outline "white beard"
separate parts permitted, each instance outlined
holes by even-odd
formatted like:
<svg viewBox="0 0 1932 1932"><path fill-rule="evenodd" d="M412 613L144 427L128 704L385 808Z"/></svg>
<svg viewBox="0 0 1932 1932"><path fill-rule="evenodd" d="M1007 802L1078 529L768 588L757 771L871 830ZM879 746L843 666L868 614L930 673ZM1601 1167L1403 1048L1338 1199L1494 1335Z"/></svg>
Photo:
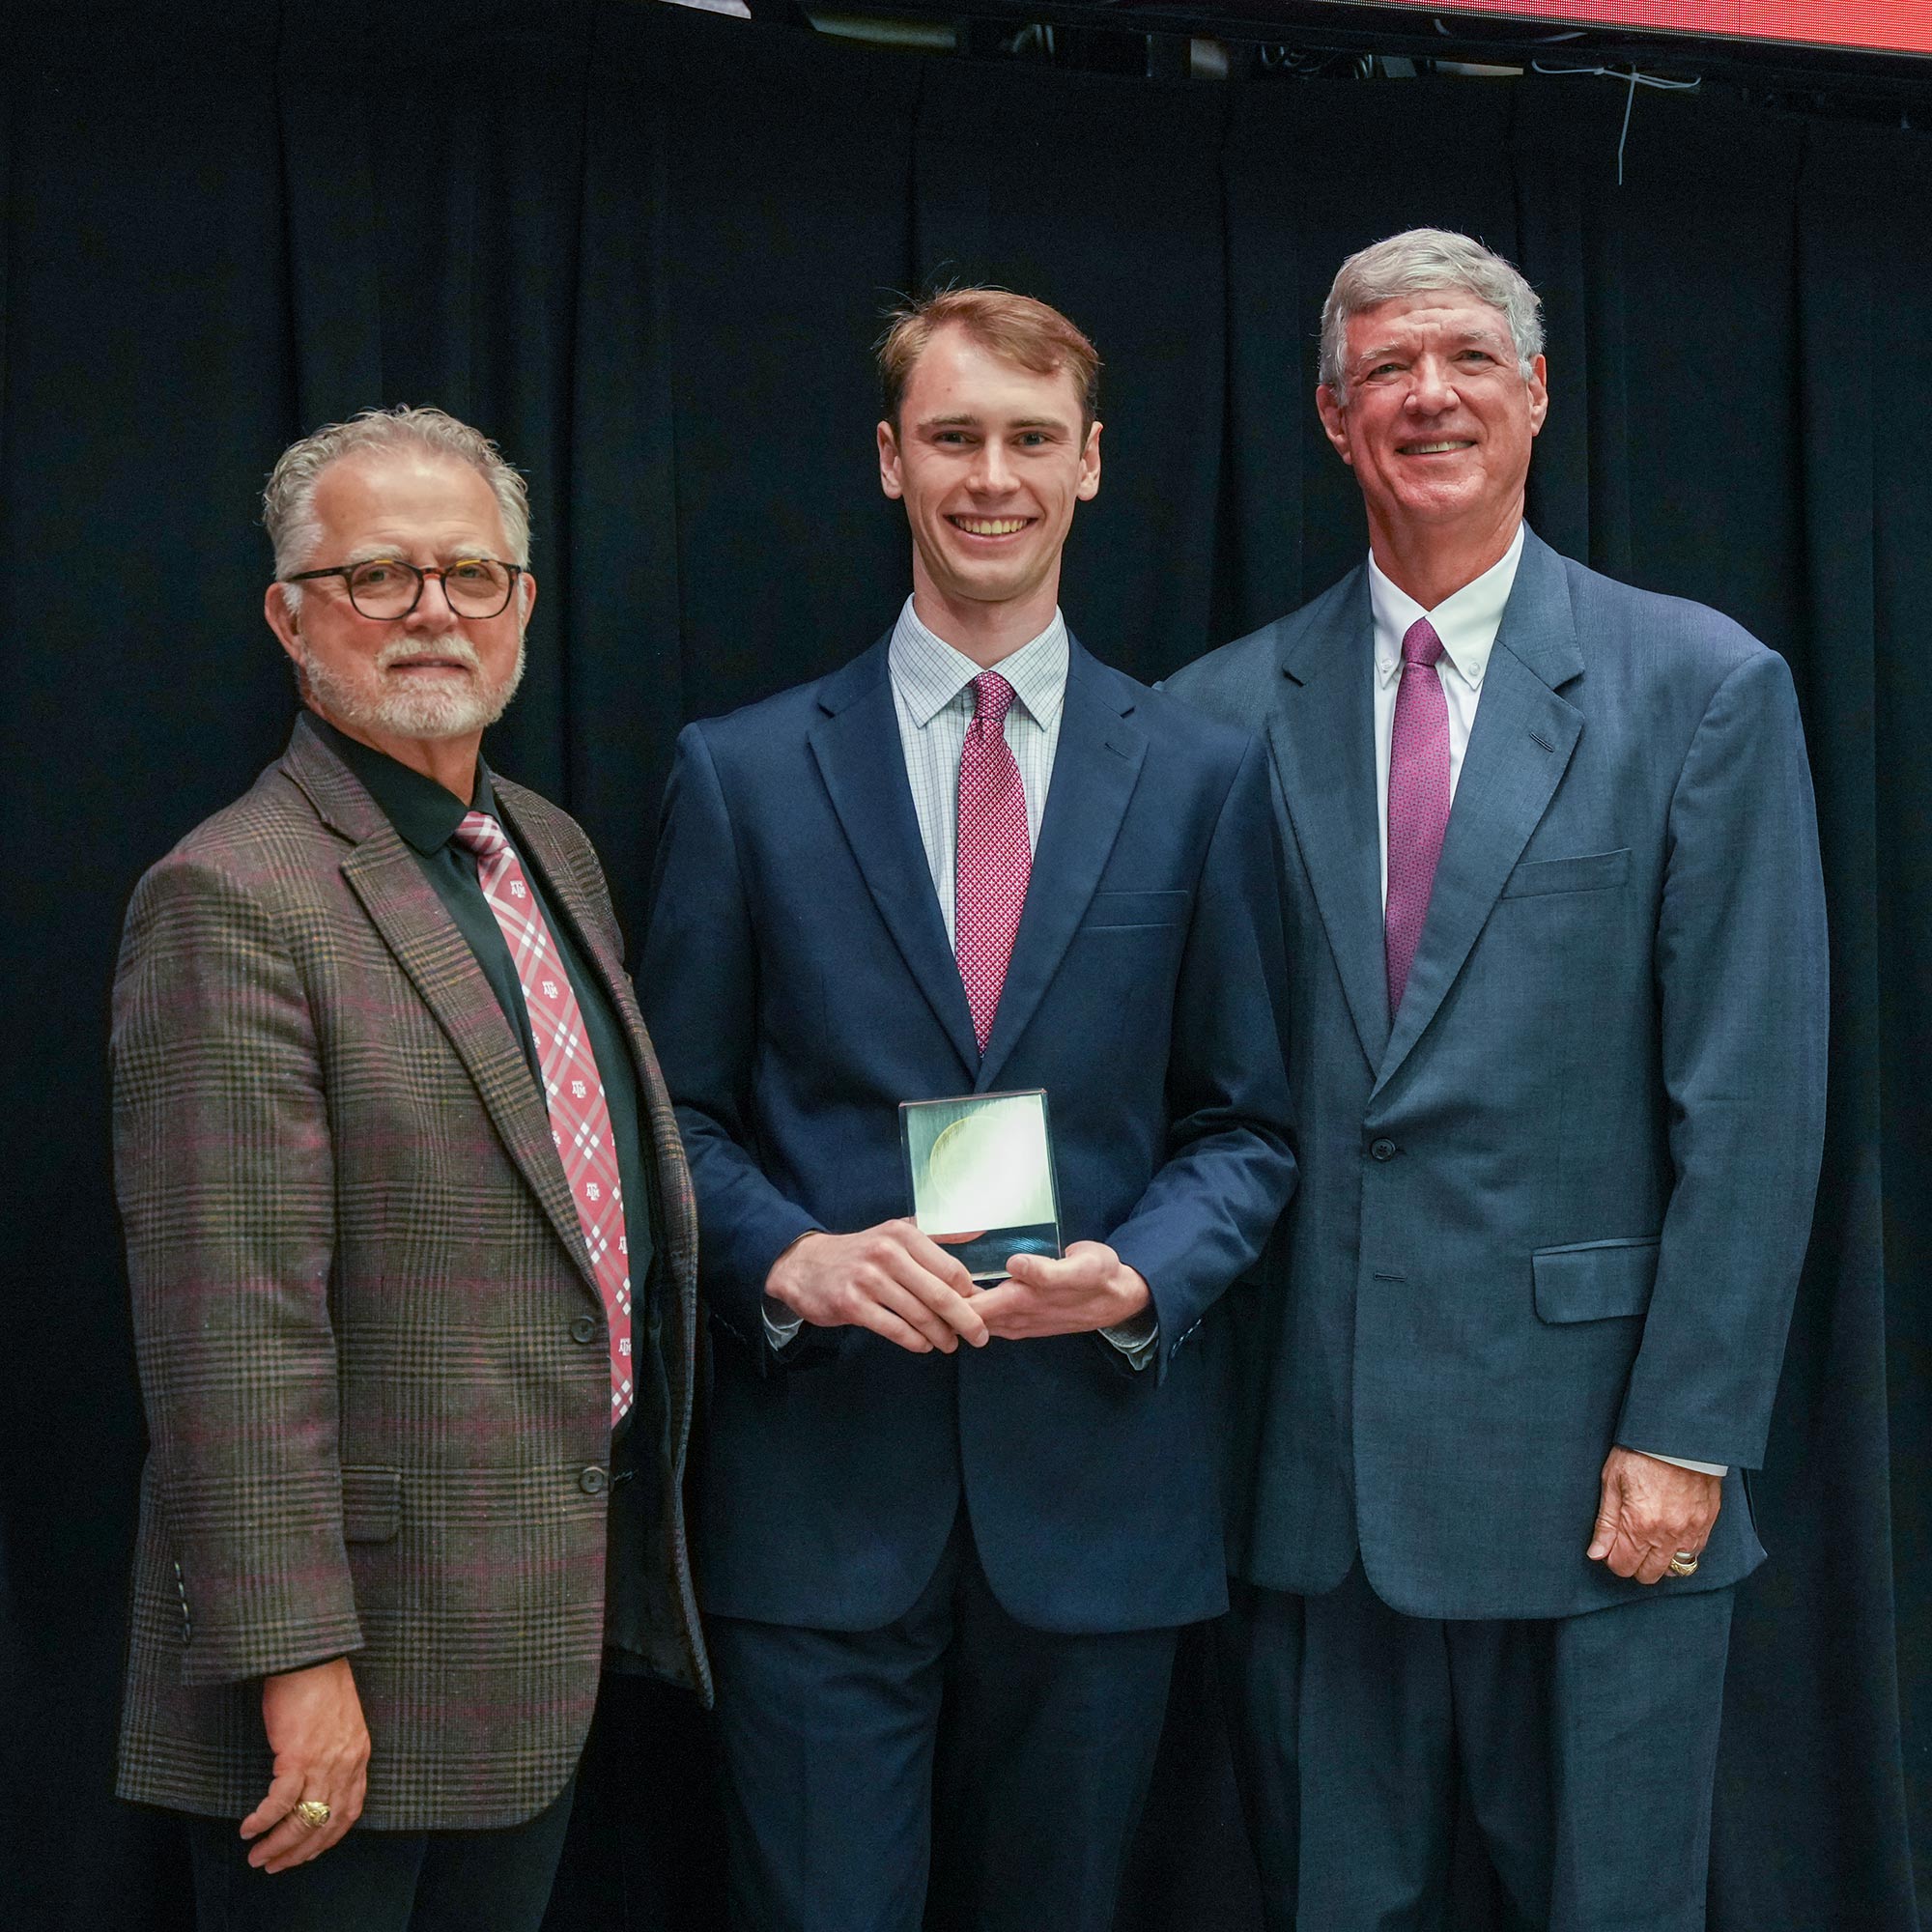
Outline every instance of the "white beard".
<svg viewBox="0 0 1932 1932"><path fill-rule="evenodd" d="M502 715L520 686L526 664L524 641L520 635L516 660L508 676L495 686L485 681L474 647L459 632L434 640L438 647L467 664L474 675L469 684L385 688L383 674L390 663L422 650L422 639L398 639L376 657L370 684L342 678L305 648L298 662L302 690L322 714L343 724L404 739L436 740L466 736L491 725Z"/></svg>

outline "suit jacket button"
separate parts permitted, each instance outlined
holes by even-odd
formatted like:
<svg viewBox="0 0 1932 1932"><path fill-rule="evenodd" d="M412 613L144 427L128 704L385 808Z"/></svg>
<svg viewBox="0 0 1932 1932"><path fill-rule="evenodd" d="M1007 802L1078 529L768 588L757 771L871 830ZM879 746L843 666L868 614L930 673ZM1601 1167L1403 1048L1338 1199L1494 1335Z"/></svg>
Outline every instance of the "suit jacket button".
<svg viewBox="0 0 1932 1932"><path fill-rule="evenodd" d="M586 1493L594 1495L602 1493L608 1489L608 1475L601 1466L592 1465L582 1469L579 1479L581 1489Z"/></svg>
<svg viewBox="0 0 1932 1932"><path fill-rule="evenodd" d="M598 1332L598 1325L594 1320L586 1316L581 1316L572 1321L570 1331L573 1340L580 1344L588 1344L595 1340Z"/></svg>
<svg viewBox="0 0 1932 1932"><path fill-rule="evenodd" d="M1394 1158L1398 1151L1395 1142L1383 1136L1373 1141L1369 1151L1374 1159L1379 1162L1386 1162Z"/></svg>

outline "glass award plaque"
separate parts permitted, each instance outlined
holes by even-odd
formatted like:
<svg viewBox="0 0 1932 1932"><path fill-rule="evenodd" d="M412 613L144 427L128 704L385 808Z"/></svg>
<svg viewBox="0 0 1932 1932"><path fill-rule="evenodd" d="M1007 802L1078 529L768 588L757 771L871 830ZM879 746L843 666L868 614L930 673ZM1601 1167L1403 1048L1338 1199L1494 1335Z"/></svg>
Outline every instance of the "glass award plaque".
<svg viewBox="0 0 1932 1932"><path fill-rule="evenodd" d="M1031 1090L901 1103L899 1111L902 1142L917 1226L928 1236L956 1255L977 1283L1006 1279L1008 1257L1024 1252L1057 1259L1063 1254L1045 1090Z"/></svg>

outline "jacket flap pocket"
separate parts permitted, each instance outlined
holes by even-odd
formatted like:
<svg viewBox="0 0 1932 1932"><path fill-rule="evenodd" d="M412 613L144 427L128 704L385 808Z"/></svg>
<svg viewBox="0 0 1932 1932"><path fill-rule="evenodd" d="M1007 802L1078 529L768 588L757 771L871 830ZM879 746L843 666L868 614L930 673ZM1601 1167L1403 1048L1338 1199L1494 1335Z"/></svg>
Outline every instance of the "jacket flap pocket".
<svg viewBox="0 0 1932 1932"><path fill-rule="evenodd" d="M384 1542L397 1535L400 1519L400 1471L392 1467L369 1466L343 1466L342 1473L343 1531L345 1542Z"/></svg>
<svg viewBox="0 0 1932 1932"><path fill-rule="evenodd" d="M1167 924L1178 923L1185 919L1191 895L1187 891L1127 891L1100 890L1093 895L1082 925L1086 928Z"/></svg>
<svg viewBox="0 0 1932 1932"><path fill-rule="evenodd" d="M1598 890L1624 884L1628 877L1631 854L1629 847L1613 851L1574 857L1519 863L1504 885L1502 895L1506 897Z"/></svg>
<svg viewBox="0 0 1932 1932"><path fill-rule="evenodd" d="M1544 1321L1553 1323L1577 1322L1643 1315L1650 1300L1659 1260L1659 1240L1652 1238L1598 1241L1537 1251L1532 1258L1536 1313Z"/></svg>

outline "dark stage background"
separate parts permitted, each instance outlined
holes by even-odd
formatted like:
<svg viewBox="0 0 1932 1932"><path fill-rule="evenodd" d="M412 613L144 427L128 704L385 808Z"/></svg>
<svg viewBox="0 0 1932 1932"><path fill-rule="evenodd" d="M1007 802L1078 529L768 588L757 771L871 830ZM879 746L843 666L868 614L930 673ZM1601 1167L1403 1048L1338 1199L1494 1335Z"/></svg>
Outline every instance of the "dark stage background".
<svg viewBox="0 0 1932 1932"><path fill-rule="evenodd" d="M121 910L140 869L275 755L292 717L288 676L257 612L270 563L254 498L275 453L300 430L374 402L437 402L490 430L532 477L542 588L528 683L491 756L577 811L599 843L635 933L661 782L678 724L831 668L887 626L907 582L902 520L876 491L868 344L891 292L938 274L999 279L1065 305L1108 358L1104 491L1075 528L1065 603L1089 644L1148 678L1297 603L1353 563L1365 540L1353 486L1318 436L1311 403L1318 301L1345 250L1421 220L1469 228L1521 262L1549 302L1552 411L1533 476L1532 518L1556 546L1622 578L1718 605L1789 656L1806 712L1833 898L1834 1077L1821 1206L1757 1508L1773 1556L1740 1602L1717 1812L1712 1923L1722 1932L1907 1932L1917 1924L1907 1815L1925 1823L1932 1698L1927 1621L1932 1226L1932 775L1921 717L1931 717L1932 135L1746 105L1733 95L1638 95L1618 187L1623 89L1589 79L1152 82L861 49L788 30L594 0L190 0L131 8L13 0L0 23L0 1034L5 1035L3 1717L0 1922L129 1932L185 1925L184 1862L168 1825L109 1797L125 1572L141 1436L108 1167L102 1035ZM602 1724L552 1924L572 1929L655 1923L621 1901L653 1862L687 1873L681 1927L708 1924L714 1854L701 1722L664 1696ZM1250 1882L1199 1648L1186 1655L1128 1914L1133 1932L1236 1932L1252 1923ZM1504 1926L1486 1870L1470 1859L1463 1927Z"/></svg>

